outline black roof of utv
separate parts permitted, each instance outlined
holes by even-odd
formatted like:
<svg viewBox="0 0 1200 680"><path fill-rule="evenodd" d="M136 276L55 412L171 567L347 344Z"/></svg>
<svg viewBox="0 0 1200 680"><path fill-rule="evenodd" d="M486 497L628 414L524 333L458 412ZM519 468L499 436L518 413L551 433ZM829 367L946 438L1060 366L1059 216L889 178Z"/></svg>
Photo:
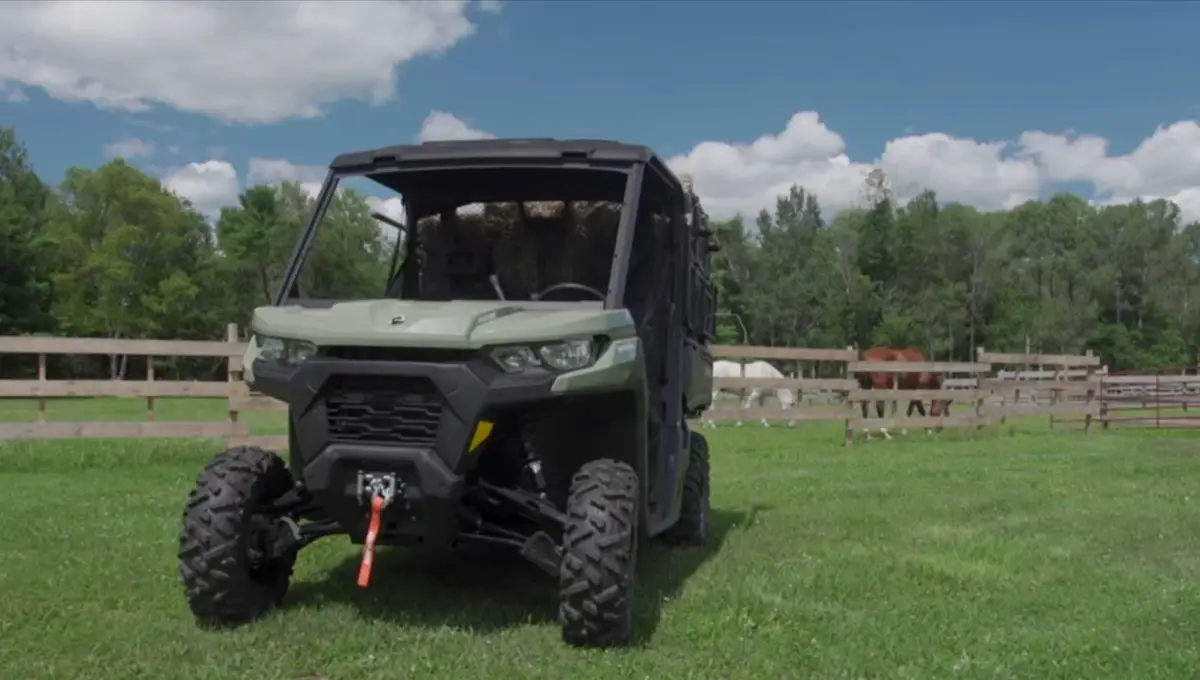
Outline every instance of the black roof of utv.
<svg viewBox="0 0 1200 680"><path fill-rule="evenodd" d="M625 169L636 163L645 163L674 190L681 190L682 186L677 177L649 147L606 140L535 138L496 138L488 139L425 142L420 144L398 145L344 153L337 156L330 165L331 171L348 173L390 169L402 170L411 165L413 169L438 168L452 169L513 164L517 166L554 164L573 165L595 168Z"/></svg>

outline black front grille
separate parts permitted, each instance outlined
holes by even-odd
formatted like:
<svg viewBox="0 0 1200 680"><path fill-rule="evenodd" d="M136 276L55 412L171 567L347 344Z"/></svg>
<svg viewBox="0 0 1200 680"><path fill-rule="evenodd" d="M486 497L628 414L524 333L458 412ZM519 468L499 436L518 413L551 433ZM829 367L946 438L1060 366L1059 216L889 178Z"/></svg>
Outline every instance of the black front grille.
<svg viewBox="0 0 1200 680"><path fill-rule="evenodd" d="M452 350L432 348L398 348L363 346L331 346L322 349L322 354L327 357L358 361L399 361L441 363L455 363L467 361L479 354L474 350Z"/></svg>
<svg viewBox="0 0 1200 680"><path fill-rule="evenodd" d="M380 443L402 445L432 445L436 441L443 404L430 380L379 376L336 377L328 389L325 399L329 436L334 441Z"/></svg>

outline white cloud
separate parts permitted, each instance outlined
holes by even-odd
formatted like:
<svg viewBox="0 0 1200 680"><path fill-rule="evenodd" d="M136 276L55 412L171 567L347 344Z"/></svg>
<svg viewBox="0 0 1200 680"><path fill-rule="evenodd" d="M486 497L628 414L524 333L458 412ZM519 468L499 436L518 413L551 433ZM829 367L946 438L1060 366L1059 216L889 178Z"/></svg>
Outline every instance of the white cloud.
<svg viewBox="0 0 1200 680"><path fill-rule="evenodd" d="M402 200L398 197L381 198L374 196L367 196L367 202L373 211L380 212L389 217L402 223L404 222L404 212Z"/></svg>
<svg viewBox="0 0 1200 680"><path fill-rule="evenodd" d="M302 190L314 199L319 192L327 173L327 168L323 166L293 164L283 159L250 158L246 180L247 187L258 184L278 184L285 181L294 181L299 183ZM371 210L376 211L403 223L404 219L403 203L400 197L396 196L384 198L368 194L365 199ZM380 223L380 233L390 242L394 242L397 234L394 227ZM346 187L344 182L339 191ZM356 183L350 179L351 184Z"/></svg>
<svg viewBox="0 0 1200 680"><path fill-rule="evenodd" d="M492 139L495 135L473 127L452 114L438 110L434 110L429 113L423 122L416 138L418 142L484 139Z"/></svg>
<svg viewBox="0 0 1200 680"><path fill-rule="evenodd" d="M1116 156L1108 155L1108 140L1092 135L1058 135L1037 131L1022 133L1020 142L1026 154L1040 163L1050 181L1065 182L1090 182L1096 189L1095 201L1102 204L1123 203L1140 197L1146 199L1163 198L1177 202L1186 219L1200 219L1200 122L1190 120L1159 127L1128 154Z"/></svg>
<svg viewBox="0 0 1200 680"><path fill-rule="evenodd" d="M132 137L126 137L110 144L105 147L105 153L110 158L117 158L132 159L138 157L151 156L154 152L156 145L152 142Z"/></svg>
<svg viewBox="0 0 1200 680"><path fill-rule="evenodd" d="M9 88L23 85L40 88L56 100L89 102L109 110L144 111L156 103L233 122L268 123L291 117L316 117L332 102L351 99L380 103L394 98L397 69L417 56L442 53L475 32L465 0L427 0L412 2L289 0L230 2L167 1L96 1L0 2L0 85Z"/></svg>
<svg viewBox="0 0 1200 680"><path fill-rule="evenodd" d="M924 188L935 190L941 200L962 202L987 210L1009 207L1037 197L1044 188L1068 182L1091 183L1097 203L1122 203L1137 199L1167 198L1176 201L1187 219L1200 219L1200 123L1186 120L1158 129L1127 155L1109 155L1107 140L1094 135L1058 134L1036 131L1022 133L1016 141L963 139L942 133L910 134L887 141L880 155L869 161L853 161L845 155L843 138L825 125L813 111L794 114L781 133L765 135L750 143L702 142L686 153L667 160L676 171L691 173L705 206L714 217L727 217L739 211L749 217L774 204L775 197L795 183L816 193L829 214L861 202L863 178L873 166L884 169L898 198L903 202Z"/></svg>
<svg viewBox="0 0 1200 680"><path fill-rule="evenodd" d="M220 208L237 202L240 186L236 170L229 162L220 160L210 160L202 162L191 163L168 172L162 181L166 188L181 197L188 199L198 211L211 218L219 214Z"/></svg>
<svg viewBox="0 0 1200 680"><path fill-rule="evenodd" d="M296 165L282 159L250 158L246 181L248 185L267 184L279 184L286 181L293 181L299 183L302 190L310 196L315 197L319 192L327 171L324 166L302 165Z"/></svg>
<svg viewBox="0 0 1200 680"><path fill-rule="evenodd" d="M0 79L0 103L24 103L29 101L29 97L20 87L13 83L7 83Z"/></svg>
<svg viewBox="0 0 1200 680"><path fill-rule="evenodd" d="M499 0L479 0L479 6L480 10L488 13L497 14L501 13L502 9L502 2Z"/></svg>
<svg viewBox="0 0 1200 680"><path fill-rule="evenodd" d="M1067 182L1085 182L1094 187L1093 200L1099 204L1122 203L1137 199L1166 198L1177 202L1187 220L1200 219L1200 122L1184 121L1159 128L1127 155L1110 155L1107 140L1096 136L1033 131L1020 134L1016 141L964 139L941 133L908 134L888 141L875 159L855 161L846 154L844 138L825 124L814 111L794 114L780 133L764 135L748 143L703 141L688 152L666 160L678 172L689 172L709 214L722 219L739 212L751 218L762 208L772 209L776 198L795 183L817 194L827 216L863 202L865 175L874 167L883 168L898 199L906 201L925 189L933 189L942 201L957 201L988 210L1010 207L1037 197L1043 189ZM251 159L248 183L297 180L315 192L325 172L323 167L294 165L283 159ZM494 138L493 134L474 127L446 111L432 111L422 125L418 140ZM400 218L400 199L371 199L372 208ZM232 203L237 191L225 192Z"/></svg>
<svg viewBox="0 0 1200 680"><path fill-rule="evenodd" d="M240 191L247 187L259 184L277 184L287 181L295 181L312 198L318 194L326 173L326 168L322 166L294 164L286 160L253 157L249 160L244 185L240 180L235 168L228 161L213 159L200 163L192 163L168 173L163 180L163 185L181 197L189 199L200 212L214 220L219 214L220 208L236 204ZM403 204L399 197L382 198L368 194L367 202L371 209L403 222L404 217ZM396 228L380 223L380 232L388 242L395 242Z"/></svg>
<svg viewBox="0 0 1200 680"><path fill-rule="evenodd" d="M935 189L943 200L963 202L990 209L1009 206L1036 196L1040 185L1038 167L1033 161L1005 156L1009 144L956 138L942 133L909 135L890 140L877 158L869 162L852 161L846 154L844 138L825 124L814 111L794 113L780 133L764 135L749 143L703 141L688 152L668 159L668 164L678 172L690 173L710 215L725 218L739 211L749 216L774 205L775 198L795 183L817 194L826 212L833 213L861 202L864 178L873 167L881 167L888 175L892 189L900 200L907 200L925 188Z"/></svg>
<svg viewBox="0 0 1200 680"><path fill-rule="evenodd" d="M167 172L162 181L165 187L182 197L189 199L201 212L214 218L222 207L236 204L241 191L248 187L260 184L277 184L287 181L295 181L312 198L318 194L327 172L324 166L294 164L286 160L254 157L249 160L244 182L232 164L227 161L214 158L203 162L190 163ZM403 220L403 206L400 197L383 198L367 195L367 201L371 208L399 220ZM387 226L389 232L395 230Z"/></svg>

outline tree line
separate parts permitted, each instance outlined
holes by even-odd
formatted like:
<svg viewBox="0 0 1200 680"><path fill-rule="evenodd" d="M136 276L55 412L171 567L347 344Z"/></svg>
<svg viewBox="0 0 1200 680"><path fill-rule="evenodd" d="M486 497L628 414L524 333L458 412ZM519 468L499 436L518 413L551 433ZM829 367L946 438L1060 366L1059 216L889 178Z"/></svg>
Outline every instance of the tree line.
<svg viewBox="0 0 1200 680"><path fill-rule="evenodd" d="M1080 354L1091 348L1113 371L1196 365L1200 334L1200 276L1200 222L1184 223L1178 206L1164 199L1098 207L1076 195L1061 192L1043 201L1030 201L1006 211L985 212L957 203L940 204L933 191L925 191L903 204L896 200L882 171L875 170L865 179L866 204L825 220L816 196L797 186L778 198L774 211L760 211L751 230L741 217L715 225L724 250L717 254L714 270L722 296L721 339L751 344L823 347L912 346L939 360L969 360L980 345L994 351Z"/></svg>
<svg viewBox="0 0 1200 680"><path fill-rule="evenodd" d="M1067 193L994 213L939 200L930 190L903 204L892 195L882 171L867 176L865 205L825 219L816 196L796 186L749 222L739 216L713 225L723 248L713 256L720 301L719 341L764 345L821 347L916 346L936 359L969 359L978 345L997 350L1078 353L1090 347L1114 370L1195 363L1200 340L1200 313L1190 299L1200 299L1200 223L1183 224L1178 207L1164 200L1100 207ZM211 221L151 176L117 158L96 169L70 168L55 186L38 176L14 130L0 127L0 335L43 334L121 338L218 339L229 321L245 324L253 307L270 302L299 234L313 208L313 199L294 182L250 187ZM363 194L347 189L336 197L300 289L344 292L348 296L378 296L389 271L391 252ZM145 370L115 358L71 359L62 371L132 375ZM215 371L210 362L177 360L155 368L186 375ZM1 356L6 374L29 369Z"/></svg>

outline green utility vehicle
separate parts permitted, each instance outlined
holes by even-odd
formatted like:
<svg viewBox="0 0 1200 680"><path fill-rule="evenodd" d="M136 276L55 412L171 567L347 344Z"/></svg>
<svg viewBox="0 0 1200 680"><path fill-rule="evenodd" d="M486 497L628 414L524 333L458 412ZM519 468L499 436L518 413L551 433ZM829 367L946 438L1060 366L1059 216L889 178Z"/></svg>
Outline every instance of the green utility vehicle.
<svg viewBox="0 0 1200 680"><path fill-rule="evenodd" d="M562 638L575 646L623 645L631 640L637 546L647 538L685 547L704 544L709 532L709 466L706 440L686 424L711 404L715 295L708 264L716 243L694 193L653 152L642 146L595 140L497 139L429 143L342 154L332 162L310 221L294 251L273 305L255 309L244 367L247 385L289 405L288 460L258 447L236 446L214 458L201 473L185 507L179 553L181 575L191 610L202 622L232 624L256 618L284 598L299 549L322 536L344 534L364 549L359 585L367 585L376 544L438 550L476 542L510 547L559 580ZM403 221L376 213L382 240L396 239L390 263L381 257L378 288L346 300L322 296L328 272L307 275L340 180L363 177L401 195ZM334 238L337 253L349 246Z"/></svg>

